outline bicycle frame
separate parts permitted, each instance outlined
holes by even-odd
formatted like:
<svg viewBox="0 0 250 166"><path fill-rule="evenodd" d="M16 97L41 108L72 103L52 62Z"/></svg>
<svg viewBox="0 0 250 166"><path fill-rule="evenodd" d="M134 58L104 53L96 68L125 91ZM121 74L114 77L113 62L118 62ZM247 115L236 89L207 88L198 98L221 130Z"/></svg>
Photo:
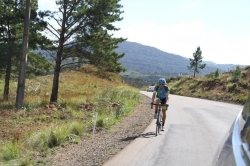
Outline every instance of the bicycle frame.
<svg viewBox="0 0 250 166"><path fill-rule="evenodd" d="M160 132L160 131L162 128L162 109L160 105L157 111L156 127L156 137L158 132L159 134Z"/></svg>
<svg viewBox="0 0 250 166"><path fill-rule="evenodd" d="M151 110L153 107L153 105L157 105L158 107L157 113L156 126L156 131L155 135L157 136L160 132L160 131L162 128L162 106L168 106L168 104L152 104L151 102Z"/></svg>

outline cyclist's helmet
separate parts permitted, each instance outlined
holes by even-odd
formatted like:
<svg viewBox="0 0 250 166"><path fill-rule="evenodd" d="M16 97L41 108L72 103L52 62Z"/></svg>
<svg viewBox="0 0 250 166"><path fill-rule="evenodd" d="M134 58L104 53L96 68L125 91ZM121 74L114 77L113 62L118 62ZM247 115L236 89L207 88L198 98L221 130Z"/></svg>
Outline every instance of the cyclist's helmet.
<svg viewBox="0 0 250 166"><path fill-rule="evenodd" d="M164 78L160 78L158 81L159 84L166 84L166 80Z"/></svg>

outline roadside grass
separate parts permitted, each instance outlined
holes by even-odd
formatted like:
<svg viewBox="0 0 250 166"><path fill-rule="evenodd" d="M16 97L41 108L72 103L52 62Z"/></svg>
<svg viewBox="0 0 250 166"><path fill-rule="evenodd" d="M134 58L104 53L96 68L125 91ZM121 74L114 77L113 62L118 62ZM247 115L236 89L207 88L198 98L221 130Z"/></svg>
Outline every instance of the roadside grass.
<svg viewBox="0 0 250 166"><path fill-rule="evenodd" d="M250 77L250 67L248 66L242 70L238 68L229 72L223 73L218 73L218 71L204 76L195 78L190 76L176 77L167 78L167 83L170 88L170 93L178 95L194 97L207 99L211 100L220 101L237 104L243 105L247 99L250 89L249 79Z"/></svg>
<svg viewBox="0 0 250 166"><path fill-rule="evenodd" d="M36 159L37 155L45 157L51 152L51 150L64 144L68 144L72 143L77 144L80 142L82 137L91 137L93 127L110 129L111 126L119 122L123 116L128 115L140 101L140 94L138 89L129 86L123 82L119 75L111 73L101 73L91 66L87 66L75 71L74 70L60 73L59 96L58 102L54 104L56 106L51 108L49 102L52 85L53 76L51 75L38 77L33 79L27 79L26 82L24 105L23 109L17 111L14 109L16 88L16 82L10 82L13 86L10 90L10 96L9 101L0 101L0 127L2 131L0 134L0 165L41 165L47 162L41 159ZM4 89L1 81L0 89Z"/></svg>
<svg viewBox="0 0 250 166"><path fill-rule="evenodd" d="M187 96L201 98L218 101L243 105L247 99L249 94L250 88L250 66L248 66L243 69L238 68L229 72L221 73L217 70L216 71L201 77L183 76L172 77L166 78L167 84L170 89L170 94L174 94L183 96ZM147 91L147 85L139 89L142 90Z"/></svg>

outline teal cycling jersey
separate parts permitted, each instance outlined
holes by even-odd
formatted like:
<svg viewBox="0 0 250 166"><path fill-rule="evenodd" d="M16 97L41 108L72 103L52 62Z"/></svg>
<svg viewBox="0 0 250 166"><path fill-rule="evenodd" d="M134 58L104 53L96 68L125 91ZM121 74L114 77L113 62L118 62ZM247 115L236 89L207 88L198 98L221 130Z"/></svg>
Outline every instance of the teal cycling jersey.
<svg viewBox="0 0 250 166"><path fill-rule="evenodd" d="M161 88L158 86L156 86L154 90L154 92L155 92L157 97L161 99L167 98L166 97L169 92L169 90L168 86L165 86Z"/></svg>

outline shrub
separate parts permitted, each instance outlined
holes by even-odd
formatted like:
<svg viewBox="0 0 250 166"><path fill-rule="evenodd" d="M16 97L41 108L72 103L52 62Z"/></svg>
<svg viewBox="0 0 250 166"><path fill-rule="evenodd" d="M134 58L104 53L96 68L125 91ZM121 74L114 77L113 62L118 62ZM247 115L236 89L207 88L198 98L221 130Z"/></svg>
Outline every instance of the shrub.
<svg viewBox="0 0 250 166"><path fill-rule="evenodd" d="M250 65L248 66L245 67L246 70L250 69Z"/></svg>
<svg viewBox="0 0 250 166"><path fill-rule="evenodd" d="M170 89L170 94L175 94L175 93L178 89L175 87L174 87Z"/></svg>
<svg viewBox="0 0 250 166"><path fill-rule="evenodd" d="M99 127L104 127L105 126L104 123L103 119L99 119L96 123L96 126Z"/></svg>
<svg viewBox="0 0 250 166"><path fill-rule="evenodd" d="M189 84L189 88L190 90L193 89L191 90L196 89L197 85L196 83L193 83Z"/></svg>
<svg viewBox="0 0 250 166"><path fill-rule="evenodd" d="M228 83L227 86L228 90L231 91L235 89L236 88L236 84L232 83Z"/></svg>
<svg viewBox="0 0 250 166"><path fill-rule="evenodd" d="M124 115L125 111L125 109L123 105L124 104L119 104L116 108L116 118L118 118L123 115Z"/></svg>
<svg viewBox="0 0 250 166"><path fill-rule="evenodd" d="M238 81L241 75L241 71L239 66L237 66L233 74L233 77L234 81Z"/></svg>
<svg viewBox="0 0 250 166"><path fill-rule="evenodd" d="M215 79L219 77L220 75L220 74L218 67L214 74L214 77Z"/></svg>

